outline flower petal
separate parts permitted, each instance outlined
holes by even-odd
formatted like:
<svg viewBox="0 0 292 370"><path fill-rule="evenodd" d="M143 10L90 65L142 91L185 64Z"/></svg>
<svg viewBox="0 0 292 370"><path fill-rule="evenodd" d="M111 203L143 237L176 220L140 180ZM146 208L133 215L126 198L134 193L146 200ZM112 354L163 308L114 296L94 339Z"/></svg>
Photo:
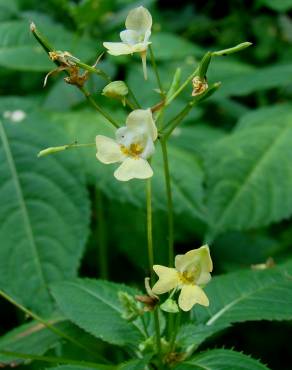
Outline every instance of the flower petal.
<svg viewBox="0 0 292 370"><path fill-rule="evenodd" d="M134 52L131 46L121 42L104 42L103 45L107 50L108 48L108 53L115 56L130 54L131 54Z"/></svg>
<svg viewBox="0 0 292 370"><path fill-rule="evenodd" d="M155 147L153 142L151 138L148 137L148 138L145 144L144 149L140 156L141 156L141 158L147 159L153 155L155 151Z"/></svg>
<svg viewBox="0 0 292 370"><path fill-rule="evenodd" d="M144 32L152 27L152 17L150 13L147 9L142 6L140 6L130 11L126 19L126 20L125 24L127 29L143 32Z"/></svg>
<svg viewBox="0 0 292 370"><path fill-rule="evenodd" d="M191 284L187 285L183 285L179 298L178 302L179 306L183 311L187 311L191 310L194 305L198 303L199 304L205 306L209 306L209 302L208 298L204 292L199 286L195 285L189 285Z"/></svg>
<svg viewBox="0 0 292 370"><path fill-rule="evenodd" d="M121 32L120 33L120 37L123 43L129 44L130 45L134 45L139 43L143 41L143 38L142 40L140 39L141 37L139 33L134 30L125 30ZM144 34L143 37L144 39Z"/></svg>
<svg viewBox="0 0 292 370"><path fill-rule="evenodd" d="M162 294L167 292L175 288L179 285L179 277L177 272L176 269L163 266L159 265L155 265L154 264L153 269L156 273L158 275L159 279L155 284L152 289L153 293L156 294Z"/></svg>
<svg viewBox="0 0 292 370"><path fill-rule="evenodd" d="M122 152L120 148L120 146L116 141L112 139L102 135L98 135L97 137L96 135L96 143L97 151L96 155L97 159L101 161L103 163L107 164L119 162L124 160L125 156Z"/></svg>
<svg viewBox="0 0 292 370"><path fill-rule="evenodd" d="M154 121L152 115L151 109L141 110L143 109L139 109L131 112L128 116L126 122L127 127L132 130L147 134L151 137L154 142L157 138L157 129Z"/></svg>
<svg viewBox="0 0 292 370"><path fill-rule="evenodd" d="M176 267L178 271L182 272L187 270L190 266L195 264L199 264L202 271L203 272L211 272L213 268L213 266L212 261L210 256L209 247L205 245L197 249L192 250L183 255L177 255L175 259L175 267Z"/></svg>
<svg viewBox="0 0 292 370"><path fill-rule="evenodd" d="M147 160L140 158L128 158L124 160L124 161L114 173L114 176L120 181L127 181L134 178L142 179L146 179L152 177L153 173L152 169Z"/></svg>

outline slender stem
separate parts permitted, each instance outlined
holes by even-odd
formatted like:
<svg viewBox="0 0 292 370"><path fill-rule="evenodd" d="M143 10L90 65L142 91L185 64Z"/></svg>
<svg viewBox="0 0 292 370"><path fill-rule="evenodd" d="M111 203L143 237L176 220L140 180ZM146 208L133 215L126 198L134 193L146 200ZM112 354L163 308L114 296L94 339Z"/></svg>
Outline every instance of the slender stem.
<svg viewBox="0 0 292 370"><path fill-rule="evenodd" d="M144 315L140 316L143 327L145 334L146 337L149 337L149 335L147 327L144 316L142 316Z"/></svg>
<svg viewBox="0 0 292 370"><path fill-rule="evenodd" d="M89 92L85 87L80 87L78 86L79 89L84 95L90 104L102 115L115 127L118 128L119 126L117 122L105 111L100 107L99 106L92 97ZM37 29L34 23L31 23L30 27L31 31L36 39L44 49L47 53L48 53L55 50L54 49L52 45L46 39ZM99 71L95 68L89 66L79 61L76 63L84 68L91 71L92 72L96 73ZM110 79L102 70L102 77L103 77L110 81ZM53 62L58 66L60 66L60 61L59 63L57 60ZM68 73L68 70L64 72Z"/></svg>
<svg viewBox="0 0 292 370"><path fill-rule="evenodd" d="M152 65L156 78L159 88L161 97L163 98L165 97L165 93L163 89L163 88L159 74L157 66L154 55L153 50L151 45L149 46L151 61Z"/></svg>
<svg viewBox="0 0 292 370"><path fill-rule="evenodd" d="M106 238L106 227L104 209L104 201L103 196L100 190L96 188L96 199L97 221L97 227L98 249L98 260L100 276L103 279L108 279L108 258Z"/></svg>
<svg viewBox="0 0 292 370"><path fill-rule="evenodd" d="M0 296L1 296L26 314L42 324L48 329L50 330L57 335L67 340L77 346L96 356L97 354L89 349L88 348L88 347L80 343L76 340L50 323L20 304L7 294L4 291L0 290Z"/></svg>
<svg viewBox="0 0 292 370"><path fill-rule="evenodd" d="M119 128L119 124L105 111L99 106L88 91L83 87L79 87L79 89L85 96L88 102L102 115L116 128Z"/></svg>
<svg viewBox="0 0 292 370"><path fill-rule="evenodd" d="M192 80L198 73L198 67L194 72L190 74L181 86L168 98L165 105L169 105L184 89Z"/></svg>
<svg viewBox="0 0 292 370"><path fill-rule="evenodd" d="M174 259L174 232L173 211L173 203L172 196L171 181L169 167L168 155L167 146L167 141L165 137L161 137L160 142L162 150L164 170L164 174L166 189L168 217L168 265L173 267ZM173 314L170 313L168 316L168 335L170 339L173 333L174 321Z"/></svg>
<svg viewBox="0 0 292 370"><path fill-rule="evenodd" d="M163 137L162 136L160 140L162 151L163 157L164 173L166 189L167 200L168 218L168 262L169 266L173 266L174 256L174 233L173 210L173 203L172 196L171 181L169 168L169 164L167 146L167 140Z"/></svg>
<svg viewBox="0 0 292 370"><path fill-rule="evenodd" d="M188 114L194 106L196 102L194 99L193 101L189 102L182 110L182 111L177 114L172 120L168 122L166 131L163 133L163 137L166 139L169 137L174 130L182 121Z"/></svg>
<svg viewBox="0 0 292 370"><path fill-rule="evenodd" d="M129 93L133 100L136 106L136 108L139 108L140 110L141 106L138 101L131 88L127 85Z"/></svg>
<svg viewBox="0 0 292 370"><path fill-rule="evenodd" d="M155 284L154 283L154 273L153 269L154 261L153 240L152 233L152 195L151 182L151 178L147 180L146 181L146 196L147 218L147 238L148 256L148 260L150 273L150 277L151 285Z"/></svg>
<svg viewBox="0 0 292 370"><path fill-rule="evenodd" d="M128 106L131 110L135 110L136 108L136 106L127 98L125 98L125 102L127 106L128 104Z"/></svg>
<svg viewBox="0 0 292 370"><path fill-rule="evenodd" d="M3 355L8 356L37 361L52 363L76 365L85 366L92 368L95 368L101 370L112 370L114 366L110 365L99 364L91 362L74 360L60 357L39 356L34 354L19 353L19 352L4 351L0 350L0 353Z"/></svg>
<svg viewBox="0 0 292 370"><path fill-rule="evenodd" d="M180 324L180 320L181 314L179 311L176 315L175 319L175 324L174 329L172 333L170 345L170 352L173 352L175 349L175 342L178 331Z"/></svg>
<svg viewBox="0 0 292 370"><path fill-rule="evenodd" d="M154 274L153 270L154 258L153 248L152 225L152 195L151 182L151 178L146 180L146 195L147 217L147 236L148 254L148 258L150 270L151 284L154 285ZM160 329L159 316L157 308L153 311L154 317L156 340L157 351L160 362L161 360L162 352L161 348Z"/></svg>
<svg viewBox="0 0 292 370"><path fill-rule="evenodd" d="M160 330L159 313L158 308L155 308L153 312L154 316L155 331L156 335L156 340L157 352L160 364L161 366L162 364L162 351L160 334Z"/></svg>

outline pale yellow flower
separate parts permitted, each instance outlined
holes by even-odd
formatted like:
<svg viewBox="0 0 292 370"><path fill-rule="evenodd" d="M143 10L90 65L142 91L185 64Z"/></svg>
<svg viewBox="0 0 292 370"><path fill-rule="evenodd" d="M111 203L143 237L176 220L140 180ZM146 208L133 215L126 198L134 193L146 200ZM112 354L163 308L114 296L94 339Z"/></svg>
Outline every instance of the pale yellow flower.
<svg viewBox="0 0 292 370"><path fill-rule="evenodd" d="M115 140L102 135L96 135L97 159L106 164L121 162L121 164L114 173L114 176L121 181L127 181L134 178L143 179L149 178L153 175L153 171L147 159L155 152L154 142L157 138L157 129L150 109L145 110L139 109L131 112L127 118L126 122L126 126L119 128L116 132L116 138Z"/></svg>
<svg viewBox="0 0 292 370"><path fill-rule="evenodd" d="M137 53L138 51L141 55L145 79L147 79L146 62L146 56L148 45L150 44L149 39L151 35L152 17L150 13L147 9L141 6L130 11L127 17L125 22L126 30L120 32L120 37L123 42L104 42L103 44L106 49L108 49L108 53L115 56Z"/></svg>
<svg viewBox="0 0 292 370"><path fill-rule="evenodd" d="M212 271L213 267L208 245L205 245L197 249L192 250L183 255L177 255L175 258L175 268L171 268L159 265L154 265L153 268L159 278L159 279L153 287L152 290L154 294L162 294L170 291L174 289L179 289L181 290L178 301L179 307L184 311L189 311L196 303L204 306L208 306L209 302L208 298L201 287L207 284L211 278L210 272Z"/></svg>

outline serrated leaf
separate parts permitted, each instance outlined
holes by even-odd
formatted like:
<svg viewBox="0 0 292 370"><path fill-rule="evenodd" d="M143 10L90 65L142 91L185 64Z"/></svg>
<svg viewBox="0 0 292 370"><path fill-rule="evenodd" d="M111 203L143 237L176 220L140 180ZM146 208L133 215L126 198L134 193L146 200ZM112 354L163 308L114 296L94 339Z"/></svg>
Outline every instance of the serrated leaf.
<svg viewBox="0 0 292 370"><path fill-rule="evenodd" d="M29 22L20 20L1 22L0 27L0 65L7 68L24 71L46 72L56 68L50 60L45 52L30 33L29 26ZM72 53L76 52L76 57L87 60L97 54L97 50L94 49L94 45L89 40L83 39L76 43L76 38L62 26L52 23L42 24L40 28L57 50L65 50Z"/></svg>
<svg viewBox="0 0 292 370"><path fill-rule="evenodd" d="M269 369L258 361L242 353L230 350L224 349L216 349L201 353L197 355L175 367L175 370L225 370L229 369L236 370L265 370Z"/></svg>
<svg viewBox="0 0 292 370"><path fill-rule="evenodd" d="M290 165L292 158L292 109L285 108L277 119L269 118L269 111L266 109L266 114L252 115L253 119L247 114L247 120L251 124L244 124L244 118L241 119L239 129L212 145L205 153L205 162L208 173L207 190L207 204L209 211L209 225L210 229L209 238L211 239L225 230L241 230L264 226L288 217L292 214L292 200L291 196L292 178Z"/></svg>
<svg viewBox="0 0 292 370"><path fill-rule="evenodd" d="M22 325L12 330L0 338L0 351L5 351L21 353L28 353L32 355L42 355L59 344L63 339L47 328L42 324L34 321L33 322ZM80 339L80 330L71 323L63 318L54 319L48 320L48 323L52 324L63 332L74 337L79 336ZM25 361L23 359L0 354L0 364L20 363Z"/></svg>
<svg viewBox="0 0 292 370"><path fill-rule="evenodd" d="M120 284L111 283L106 281L85 279L77 279L75 280L56 284L52 286L52 293L60 309L67 318L86 331L95 336L107 342L118 345L124 345L137 346L139 342L145 339L142 328L135 322L129 322L122 318L123 308L118 296L119 291L125 291L133 295L138 292Z"/></svg>
<svg viewBox="0 0 292 370"><path fill-rule="evenodd" d="M182 347L186 349L190 346L195 349L207 339L217 333L227 328L232 324L238 322L262 320L291 320L292 316L292 295L291 284L292 262L280 266L267 269L263 271L247 270L215 277L211 281L206 287L205 291L210 301L210 305L207 309L200 306L195 306L191 313L194 324L187 324L181 327L178 333L178 342Z"/></svg>
<svg viewBox="0 0 292 370"><path fill-rule="evenodd" d="M206 287L205 291L209 298L210 302L208 309L200 307L196 307L192 312L193 316L200 323L204 323L208 326L217 325L230 325L231 323L255 320L292 320L292 291L291 287L292 269L292 262L277 267L269 268L263 271L247 270L215 277L211 281Z"/></svg>
<svg viewBox="0 0 292 370"><path fill-rule="evenodd" d="M25 120L18 123L8 121L0 124L0 184L1 188L0 197L0 238L1 242L0 257L0 288L4 290L18 301L37 312L48 315L52 308L52 302L48 290L48 283L76 276L79 261L83 251L88 232L89 214L88 194L85 185L83 172L78 168L79 158L73 153L65 153L61 158L52 156L38 160L36 154L43 148L66 140L63 131L46 123L46 116L36 115L29 115Z"/></svg>
<svg viewBox="0 0 292 370"><path fill-rule="evenodd" d="M185 324L180 327L177 338L177 342L179 346L187 350L187 348L191 346L195 349L207 339L217 333L228 327L228 324L214 324L209 326L202 324L197 325L195 324Z"/></svg>
<svg viewBox="0 0 292 370"><path fill-rule="evenodd" d="M197 157L188 151L178 148L173 145L169 146L170 171L172 178L173 201L175 212L179 214L185 212L193 217L205 219L205 210L203 206L203 173ZM113 173L118 164L104 165L96 160L95 147L89 149L80 151L84 162L84 166L87 170L89 180L102 189L109 198L120 202L129 203L137 207L145 207L145 181L137 180L133 180L126 182L120 182L114 178ZM54 116L55 121L64 125L69 135L69 142L94 142L96 134L103 134L110 137L114 137L114 130L106 122L93 112L89 111L82 111L80 112L65 114L59 114ZM165 210L167 205L165 193L164 170L160 145L157 143L155 154L152 161L154 173L153 180L153 208L159 210Z"/></svg>

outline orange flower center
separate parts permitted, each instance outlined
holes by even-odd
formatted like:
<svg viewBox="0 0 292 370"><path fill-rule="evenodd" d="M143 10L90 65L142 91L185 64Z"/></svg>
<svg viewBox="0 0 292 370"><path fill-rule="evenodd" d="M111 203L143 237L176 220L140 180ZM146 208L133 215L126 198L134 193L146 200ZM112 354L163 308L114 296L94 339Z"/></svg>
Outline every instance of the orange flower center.
<svg viewBox="0 0 292 370"><path fill-rule="evenodd" d="M129 146L130 147L126 147L123 145L121 145L121 150L124 154L135 158L139 157L141 153L142 153L144 149L141 144L137 143L134 143Z"/></svg>

